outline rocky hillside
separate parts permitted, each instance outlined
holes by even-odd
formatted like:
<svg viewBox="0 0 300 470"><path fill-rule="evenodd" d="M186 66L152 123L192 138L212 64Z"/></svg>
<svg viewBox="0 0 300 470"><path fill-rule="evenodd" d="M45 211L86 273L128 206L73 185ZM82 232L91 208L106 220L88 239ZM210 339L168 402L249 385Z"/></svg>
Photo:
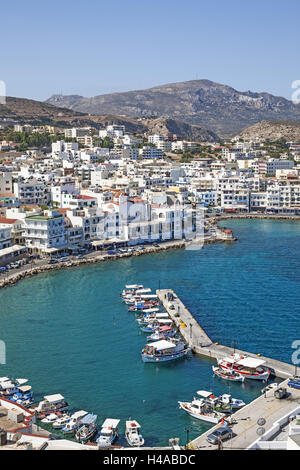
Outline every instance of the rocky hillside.
<svg viewBox="0 0 300 470"><path fill-rule="evenodd" d="M267 139L273 141L281 139L285 139L288 141L300 141L300 122L286 121L269 121L265 120L254 125L242 131L239 135L239 137L248 140L252 140L257 138L261 140Z"/></svg>
<svg viewBox="0 0 300 470"><path fill-rule="evenodd" d="M13 119L23 124L25 123L35 125L46 124L55 125L59 127L82 126L93 126L97 128L102 128L112 123L125 125L127 132L140 134L149 133L176 134L181 136L186 139L190 139L200 141L218 141L219 137L213 132L201 126L189 124L164 117L154 119L146 118L140 118L136 119L131 117L121 116L113 114L97 115L92 115L75 111L70 109L55 106L50 104L37 101L19 98L8 97L5 105L0 105L0 118L6 118Z"/></svg>
<svg viewBox="0 0 300 470"><path fill-rule="evenodd" d="M166 116L172 119L204 126L222 136L233 136L250 125L263 120L300 120L300 105L296 105L287 99L266 93L240 92L231 87L206 80L196 80L163 85L143 90L101 95L90 98L74 95L66 96L54 95L46 102L58 106L62 106L73 110L96 115L109 113L137 117L155 117Z"/></svg>

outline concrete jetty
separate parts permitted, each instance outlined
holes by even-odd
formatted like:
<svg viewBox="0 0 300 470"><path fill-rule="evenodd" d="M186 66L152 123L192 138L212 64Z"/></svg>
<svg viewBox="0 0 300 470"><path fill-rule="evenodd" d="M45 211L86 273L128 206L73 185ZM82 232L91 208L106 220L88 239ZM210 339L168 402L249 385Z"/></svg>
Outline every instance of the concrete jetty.
<svg viewBox="0 0 300 470"><path fill-rule="evenodd" d="M270 358L262 356L257 353L251 353L215 343L211 339L189 311L172 289L159 289L156 292L160 301L178 328L185 341L190 345L194 353L216 360L232 354L235 352L241 354L245 354L248 356L257 358L258 356L263 360L265 360L273 375L279 378L284 379L294 375L295 371L295 366ZM172 294L173 300L169 302L169 294Z"/></svg>

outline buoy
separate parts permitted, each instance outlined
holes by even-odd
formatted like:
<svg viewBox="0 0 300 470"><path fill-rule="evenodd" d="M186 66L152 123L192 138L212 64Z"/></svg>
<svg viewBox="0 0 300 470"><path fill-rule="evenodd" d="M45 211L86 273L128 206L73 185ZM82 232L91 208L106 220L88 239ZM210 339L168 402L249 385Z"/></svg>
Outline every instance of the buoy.
<svg viewBox="0 0 300 470"><path fill-rule="evenodd" d="M262 355L259 353L256 355L259 357Z"/></svg>
<svg viewBox="0 0 300 470"><path fill-rule="evenodd" d="M217 342L214 344L219 345L219 343Z"/></svg>

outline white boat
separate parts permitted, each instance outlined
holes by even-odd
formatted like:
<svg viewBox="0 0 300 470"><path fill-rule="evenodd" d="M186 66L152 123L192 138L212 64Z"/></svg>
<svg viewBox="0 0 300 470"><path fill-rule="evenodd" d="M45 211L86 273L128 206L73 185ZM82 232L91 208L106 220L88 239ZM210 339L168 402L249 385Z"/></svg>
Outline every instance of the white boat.
<svg viewBox="0 0 300 470"><path fill-rule="evenodd" d="M210 406L208 406L204 399L194 398L192 402L186 402L178 401L179 408L183 410L187 413L194 418L210 423L217 424L226 416L225 414L212 409Z"/></svg>
<svg viewBox="0 0 300 470"><path fill-rule="evenodd" d="M118 437L119 433L118 431L118 427L120 420L116 419L113 419L107 418L102 425L99 437L98 436L97 443L99 448L109 448L114 442Z"/></svg>
<svg viewBox="0 0 300 470"><path fill-rule="evenodd" d="M58 418L58 416L54 413L49 414L47 417L46 417L41 420L42 423L45 424L53 424Z"/></svg>
<svg viewBox="0 0 300 470"><path fill-rule="evenodd" d="M204 399L205 403L211 407L211 408L224 413L236 411L240 409L247 404L242 400L234 398L229 394L224 394L219 396L215 396L212 392L203 390L197 391L197 395Z"/></svg>
<svg viewBox="0 0 300 470"><path fill-rule="evenodd" d="M140 431L141 427L137 421L133 420L127 420L126 423L125 437L129 445L133 447L140 447L144 445L144 439L142 436Z"/></svg>
<svg viewBox="0 0 300 470"><path fill-rule="evenodd" d="M57 419L52 425L53 428L56 429L60 429L64 427L70 420L70 415L68 414L64 414L57 418Z"/></svg>
<svg viewBox="0 0 300 470"><path fill-rule="evenodd" d="M183 357L187 355L191 348L182 341L173 341L161 340L153 343L148 343L142 352L142 358L143 362L150 362L159 363L178 359Z"/></svg>
<svg viewBox="0 0 300 470"><path fill-rule="evenodd" d="M172 328L169 326L162 326L155 329L154 333L147 337L147 340L151 342L152 341L158 341L164 339L170 338L176 335L177 331L177 328Z"/></svg>
<svg viewBox="0 0 300 470"><path fill-rule="evenodd" d="M36 409L37 413L49 413L57 411L62 411L67 410L68 406L68 405L64 398L61 394L54 394L52 395L44 396L44 400L39 403L37 408Z"/></svg>
<svg viewBox="0 0 300 470"><path fill-rule="evenodd" d="M62 432L65 434L70 434L75 432L79 426L81 422L82 418L88 414L89 413L83 410L81 410L72 414L69 421L68 421L62 429Z"/></svg>
<svg viewBox="0 0 300 470"><path fill-rule="evenodd" d="M230 356L224 358L218 361L218 366L225 370L233 370L238 373L242 375L246 379L267 381L269 377L270 373L270 369L263 364L267 363L264 360L250 357L245 355L235 353Z"/></svg>
<svg viewBox="0 0 300 470"><path fill-rule="evenodd" d="M137 319L137 322L141 324L143 323L144 324L162 320L169 319L169 317L168 313L153 313L148 315L142 316L143 317ZM158 308L157 310L159 310Z"/></svg>
<svg viewBox="0 0 300 470"><path fill-rule="evenodd" d="M212 369L214 373L216 376L228 381L235 382L244 382L245 379L244 376L243 376L237 372L231 369L222 369L221 367L213 366L212 365Z"/></svg>

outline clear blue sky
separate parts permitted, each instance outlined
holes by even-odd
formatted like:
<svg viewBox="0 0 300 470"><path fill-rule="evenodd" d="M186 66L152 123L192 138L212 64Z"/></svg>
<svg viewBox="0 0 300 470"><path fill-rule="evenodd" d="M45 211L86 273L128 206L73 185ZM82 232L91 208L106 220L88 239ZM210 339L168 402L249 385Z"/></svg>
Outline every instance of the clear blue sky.
<svg viewBox="0 0 300 470"><path fill-rule="evenodd" d="M6 82L8 95L44 100L54 93L77 94L88 96L111 92L145 88L161 84L203 78L230 85L239 90L265 91L290 98L292 81L300 78L299 50L300 46L300 0L252 0L248 2L232 0L106 0L54 0L47 2L32 0L24 1L16 0L2 3L0 34L1 43L0 79Z"/></svg>

